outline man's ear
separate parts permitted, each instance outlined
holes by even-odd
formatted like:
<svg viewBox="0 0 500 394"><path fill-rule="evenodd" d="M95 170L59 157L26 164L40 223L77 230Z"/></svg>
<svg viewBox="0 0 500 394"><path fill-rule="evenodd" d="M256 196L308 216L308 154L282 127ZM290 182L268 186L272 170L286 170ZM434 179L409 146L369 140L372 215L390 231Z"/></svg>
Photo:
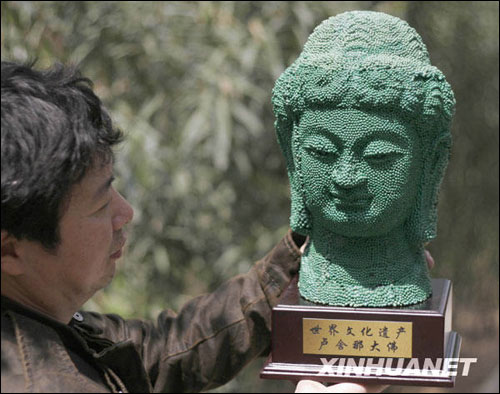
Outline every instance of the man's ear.
<svg viewBox="0 0 500 394"><path fill-rule="evenodd" d="M16 238L11 235L6 231L2 230L1 233L1 269L2 275L5 274L13 276L16 276L24 273L23 265L18 253L19 242Z"/></svg>

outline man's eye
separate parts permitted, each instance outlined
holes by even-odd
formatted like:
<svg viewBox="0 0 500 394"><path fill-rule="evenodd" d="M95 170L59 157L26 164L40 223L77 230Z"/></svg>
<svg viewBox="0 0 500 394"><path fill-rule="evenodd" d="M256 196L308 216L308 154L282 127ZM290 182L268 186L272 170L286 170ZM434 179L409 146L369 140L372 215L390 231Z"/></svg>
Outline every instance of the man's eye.
<svg viewBox="0 0 500 394"><path fill-rule="evenodd" d="M100 208L97 212L101 212L107 209L110 203L110 201L107 202L107 203Z"/></svg>

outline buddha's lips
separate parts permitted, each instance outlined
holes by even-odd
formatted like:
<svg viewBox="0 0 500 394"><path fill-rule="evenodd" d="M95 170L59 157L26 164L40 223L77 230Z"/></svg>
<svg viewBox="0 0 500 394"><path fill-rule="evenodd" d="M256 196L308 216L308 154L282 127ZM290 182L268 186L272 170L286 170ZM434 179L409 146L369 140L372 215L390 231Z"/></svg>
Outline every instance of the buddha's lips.
<svg viewBox="0 0 500 394"><path fill-rule="evenodd" d="M359 196L353 196L355 197L350 196L348 197L336 194L332 194L333 201L338 208L353 209L361 209L367 207L371 203L372 197L367 195Z"/></svg>
<svg viewBox="0 0 500 394"><path fill-rule="evenodd" d="M334 199L334 201L347 204L354 204L367 203L371 201L372 197L373 196L367 195L356 195L352 196L344 195L336 193L331 194Z"/></svg>

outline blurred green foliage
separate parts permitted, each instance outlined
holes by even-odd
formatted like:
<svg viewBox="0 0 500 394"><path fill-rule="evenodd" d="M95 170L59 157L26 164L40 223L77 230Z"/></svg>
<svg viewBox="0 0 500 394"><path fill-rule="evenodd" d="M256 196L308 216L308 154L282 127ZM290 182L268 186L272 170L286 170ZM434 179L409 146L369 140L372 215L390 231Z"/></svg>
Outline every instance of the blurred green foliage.
<svg viewBox="0 0 500 394"><path fill-rule="evenodd" d="M117 152L117 187L135 208L135 216L129 232L129 248L113 283L87 303L87 309L118 313L126 317L155 318L163 308L179 309L188 298L210 291L233 275L245 272L285 234L289 217L289 187L283 158L276 142L270 96L276 78L297 57L313 28L329 16L357 8L381 11L406 19L421 35L428 48L432 63L442 70L456 93L457 111L452 131L454 140L452 155L441 193L438 238L429 247L437 263L433 276L452 279L455 291L455 329L465 337L463 352L476 357L468 346L477 336L490 337L498 344L498 2L310 2L5 2L1 2L1 59L22 61L37 58L39 67L48 67L55 61L80 64L84 74L95 82L95 90L109 109L116 124L126 132L128 139ZM261 360L219 391L284 391L293 387L283 382L257 381Z"/></svg>

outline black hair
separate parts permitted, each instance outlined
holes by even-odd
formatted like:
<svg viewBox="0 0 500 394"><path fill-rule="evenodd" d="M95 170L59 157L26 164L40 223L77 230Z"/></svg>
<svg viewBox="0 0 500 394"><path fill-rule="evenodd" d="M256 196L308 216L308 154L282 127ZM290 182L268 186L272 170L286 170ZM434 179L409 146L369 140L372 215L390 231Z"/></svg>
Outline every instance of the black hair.
<svg viewBox="0 0 500 394"><path fill-rule="evenodd" d="M113 126L110 118L98 97L93 93L91 80L83 78L77 66L65 66L58 63L46 70L33 69L34 62L23 64L1 61L1 229L18 239L26 239L40 242L47 250L54 250L60 242L59 221L65 210L65 203L73 185L79 182L93 165L108 163L113 160L112 147L123 140L123 133Z"/></svg>

